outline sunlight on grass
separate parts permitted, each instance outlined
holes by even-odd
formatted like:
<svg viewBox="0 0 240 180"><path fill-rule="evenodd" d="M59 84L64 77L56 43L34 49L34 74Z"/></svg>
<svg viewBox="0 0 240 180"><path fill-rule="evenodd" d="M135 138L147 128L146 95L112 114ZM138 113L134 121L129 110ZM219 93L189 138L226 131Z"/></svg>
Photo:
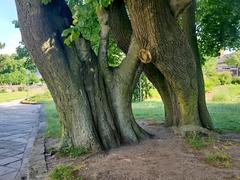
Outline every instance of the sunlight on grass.
<svg viewBox="0 0 240 180"><path fill-rule="evenodd" d="M240 103L217 103L209 102L208 104L208 108L214 123L215 128L219 131L231 131L240 132ZM134 114L136 119L140 119L153 120L160 122L164 122L164 107L162 102L154 100L155 101L148 100L148 101L133 103L132 105Z"/></svg>
<svg viewBox="0 0 240 180"><path fill-rule="evenodd" d="M31 90L27 91L29 92L25 91L20 91L10 92L6 92L0 93L0 102L6 102L19 99L25 99L25 98L41 94L45 92L47 92L41 89L33 89Z"/></svg>

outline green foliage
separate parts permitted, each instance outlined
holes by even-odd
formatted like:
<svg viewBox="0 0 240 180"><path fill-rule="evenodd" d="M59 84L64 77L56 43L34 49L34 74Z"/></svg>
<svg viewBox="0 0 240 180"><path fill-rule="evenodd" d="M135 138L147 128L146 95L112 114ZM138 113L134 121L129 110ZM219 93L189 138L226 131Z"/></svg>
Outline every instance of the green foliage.
<svg viewBox="0 0 240 180"><path fill-rule="evenodd" d="M40 80L35 73L30 73L27 78L28 78L27 82L28 81L27 83L31 85L37 83L41 82L40 81Z"/></svg>
<svg viewBox="0 0 240 180"><path fill-rule="evenodd" d="M20 60L24 61L24 65L23 63L24 68L32 72L37 72L37 69L35 64L34 64L32 59L28 51L23 42L20 42L20 44L16 49L16 53L15 58L16 60Z"/></svg>
<svg viewBox="0 0 240 180"><path fill-rule="evenodd" d="M231 83L234 84L240 84L240 77L233 77Z"/></svg>
<svg viewBox="0 0 240 180"><path fill-rule="evenodd" d="M186 137L186 143L190 145L192 145L190 146L196 149L199 149L206 146L214 143L215 141L215 140L212 136L206 137L201 136L199 133L194 132L190 134Z"/></svg>
<svg viewBox="0 0 240 180"><path fill-rule="evenodd" d="M232 80L232 77L231 72L218 72L217 75L218 79L220 83L220 85L230 84Z"/></svg>
<svg viewBox="0 0 240 180"><path fill-rule="evenodd" d="M212 164L220 167L229 168L232 166L231 157L231 156L224 152L225 151L219 150L218 151L210 153L209 152L206 156L207 163L208 162Z"/></svg>
<svg viewBox="0 0 240 180"><path fill-rule="evenodd" d="M147 78L145 75L141 75L140 79L139 79L138 83L137 83L132 96L132 100L135 101L143 101L144 99L151 98L152 94L151 93L151 89L153 89L153 85L151 83Z"/></svg>
<svg viewBox="0 0 240 180"><path fill-rule="evenodd" d="M203 67L204 76L205 82L205 87L206 91L208 91L212 90L215 86L220 85L220 82L217 76L216 69L217 62L217 58L213 57L206 57L205 59L205 63Z"/></svg>
<svg viewBox="0 0 240 180"><path fill-rule="evenodd" d="M113 1L111 0L98 0L100 1L92 0L80 1L72 0L71 0L67 2L73 13L73 25L66 29L62 32L62 36L65 38L64 43L68 45L69 45L80 36L83 36L84 38L89 40L93 49L96 54L98 53L100 37L99 36L100 31L100 27L97 16L96 11L97 8L102 7L106 7ZM124 54L117 46L110 34L108 46L108 59L107 59L110 66L115 66L119 65L124 56Z"/></svg>
<svg viewBox="0 0 240 180"><path fill-rule="evenodd" d="M82 147L64 147L60 149L59 154L60 156L64 156L77 157L84 155L88 153L89 153L89 149L85 147L81 146Z"/></svg>
<svg viewBox="0 0 240 180"><path fill-rule="evenodd" d="M38 83L39 82L39 78L37 77L35 73L36 69L35 65L32 67L28 66L27 60L24 58L18 58L17 55L10 55L12 56L6 55L0 55L0 84L9 84L16 85L29 83L28 84ZM28 75L26 71L27 70L30 69L31 71L30 75L29 73Z"/></svg>
<svg viewBox="0 0 240 180"><path fill-rule="evenodd" d="M57 166L50 172L49 176L50 180L82 180L82 177L77 177L76 174L78 170L79 169L77 169L71 165L67 165L61 164Z"/></svg>
<svg viewBox="0 0 240 180"><path fill-rule="evenodd" d="M217 0L202 0L198 1L197 16L197 32L199 45L201 53L204 55L216 56L221 48L236 49L240 48L240 12L239 14L240 8L240 4L239 0L227 0L223 1Z"/></svg>
<svg viewBox="0 0 240 180"><path fill-rule="evenodd" d="M41 0L41 2L45 5L46 5L52 1L50 0Z"/></svg>
<svg viewBox="0 0 240 180"><path fill-rule="evenodd" d="M240 67L240 50L237 51L226 57L225 63L229 65L231 65Z"/></svg>

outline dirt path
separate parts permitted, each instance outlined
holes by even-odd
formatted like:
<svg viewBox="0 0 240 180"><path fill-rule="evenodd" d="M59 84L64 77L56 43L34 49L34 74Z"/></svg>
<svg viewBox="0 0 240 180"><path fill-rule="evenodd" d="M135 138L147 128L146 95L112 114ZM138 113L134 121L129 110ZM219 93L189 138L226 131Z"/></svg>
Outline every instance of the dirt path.
<svg viewBox="0 0 240 180"><path fill-rule="evenodd" d="M19 103L19 101L13 101L6 103L1 103L0 106L0 180L11 180L26 179L26 170L28 162L29 157L35 137L36 133L36 128L39 118L39 113L41 106L39 105L24 105Z"/></svg>
<svg viewBox="0 0 240 180"><path fill-rule="evenodd" d="M157 179L164 180L218 180L227 179L229 180L240 179L240 144L236 143L232 143L225 141L218 141L212 145L200 150L196 150L187 145L183 139L175 135L168 129L158 124L151 122L141 121L141 125L143 126L156 135L155 139L143 141L139 144L128 146L126 146L112 150L107 153L98 153L87 158L83 157L77 159L65 158L61 158L53 156L48 158L48 166L51 170L56 164L62 163L66 164L71 163L81 168L80 169L79 175L84 177L84 179L90 180L94 179L95 180L123 180L127 179L132 180L153 180ZM214 151L217 149L223 149L231 156L232 166L229 168L223 168L206 163L206 154Z"/></svg>

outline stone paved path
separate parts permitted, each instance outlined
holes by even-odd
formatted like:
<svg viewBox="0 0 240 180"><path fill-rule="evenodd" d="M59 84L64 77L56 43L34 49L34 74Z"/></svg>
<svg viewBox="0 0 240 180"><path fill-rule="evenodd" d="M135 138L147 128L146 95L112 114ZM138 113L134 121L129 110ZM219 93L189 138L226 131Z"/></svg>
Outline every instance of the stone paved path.
<svg viewBox="0 0 240 180"><path fill-rule="evenodd" d="M12 101L14 102L4 103L0 103L0 180L11 180L26 179L26 170L28 162L29 157L35 137L37 129L39 118L39 114L41 107L40 105L24 105L17 102L19 101Z"/></svg>

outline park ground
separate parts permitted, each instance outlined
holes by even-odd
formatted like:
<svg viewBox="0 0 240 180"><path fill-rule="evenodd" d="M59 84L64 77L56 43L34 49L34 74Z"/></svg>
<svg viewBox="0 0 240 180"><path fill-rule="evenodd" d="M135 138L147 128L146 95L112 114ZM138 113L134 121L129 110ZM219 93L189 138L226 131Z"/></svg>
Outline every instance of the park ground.
<svg viewBox="0 0 240 180"><path fill-rule="evenodd" d="M162 124L164 117L164 108L162 103L157 97L141 102L135 102L132 104L134 114L140 125L156 136L154 139L143 141L137 144L114 149L106 153L100 153L94 154L83 148L71 148L58 151L59 143L59 138L61 134L61 128L55 106L48 92L43 91L39 92L29 90L28 95L33 102L39 101L43 103L47 119L47 126L45 130L47 164L49 171L49 176L53 179L60 179L64 176L70 179L86 179L212 179L240 179L240 90L240 85L227 85L225 86L219 86L207 93L208 107L213 120L216 131L220 133L220 136L202 137L193 134L185 139L175 135L170 129L165 128ZM12 93L0 93L0 101L9 101L15 99L20 99L26 97L26 92L15 92L13 97Z"/></svg>

